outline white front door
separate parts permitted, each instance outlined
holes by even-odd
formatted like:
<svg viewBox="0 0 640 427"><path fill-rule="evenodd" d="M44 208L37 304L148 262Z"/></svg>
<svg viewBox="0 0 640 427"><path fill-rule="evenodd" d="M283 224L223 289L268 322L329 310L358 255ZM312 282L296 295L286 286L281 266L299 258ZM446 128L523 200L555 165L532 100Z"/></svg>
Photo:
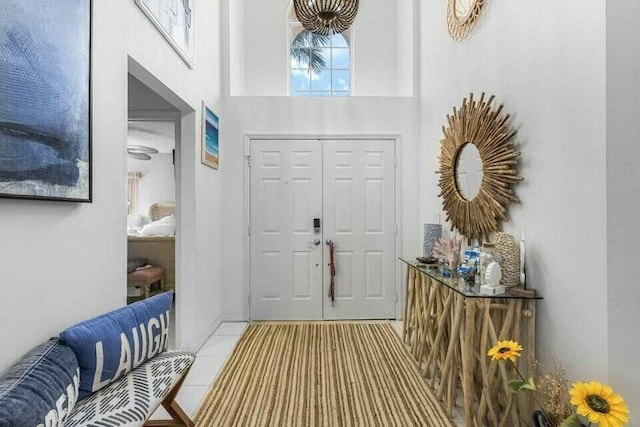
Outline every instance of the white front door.
<svg viewBox="0 0 640 427"><path fill-rule="evenodd" d="M316 320L322 318L322 260L324 247L321 234L314 231L313 220L322 216L322 146L316 141L284 140L280 141L254 140L251 145L251 315L253 320Z"/></svg>
<svg viewBox="0 0 640 427"><path fill-rule="evenodd" d="M324 202L323 211L325 239L333 240L335 247L335 260L336 276L334 282L334 301L325 299L323 310L323 319L384 319L395 318L395 197L395 157L393 141L387 140L328 140L323 143L324 159L324 175L323 184ZM326 299L331 281L330 275L325 272L324 285Z"/></svg>
<svg viewBox="0 0 640 427"><path fill-rule="evenodd" d="M374 319L395 318L395 153L394 140L252 140L251 145L251 314L253 320ZM335 262L334 299L329 298L330 275L329 262L329 246L325 244L326 239L335 242Z"/></svg>

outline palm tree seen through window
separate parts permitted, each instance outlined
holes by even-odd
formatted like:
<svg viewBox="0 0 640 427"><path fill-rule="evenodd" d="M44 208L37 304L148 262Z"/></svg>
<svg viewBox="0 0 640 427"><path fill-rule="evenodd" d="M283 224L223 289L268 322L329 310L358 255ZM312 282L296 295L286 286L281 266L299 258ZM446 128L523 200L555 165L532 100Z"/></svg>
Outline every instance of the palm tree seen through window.
<svg viewBox="0 0 640 427"><path fill-rule="evenodd" d="M306 30L302 30L294 39L290 47L291 67L291 95L296 96L350 96L351 91L350 78L350 51L346 38L341 34L327 36L317 35Z"/></svg>

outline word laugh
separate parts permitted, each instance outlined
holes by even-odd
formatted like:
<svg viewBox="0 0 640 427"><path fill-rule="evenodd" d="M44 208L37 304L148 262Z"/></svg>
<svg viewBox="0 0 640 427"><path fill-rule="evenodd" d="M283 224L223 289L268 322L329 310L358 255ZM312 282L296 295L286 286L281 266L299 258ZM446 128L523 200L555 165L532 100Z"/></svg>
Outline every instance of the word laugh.
<svg viewBox="0 0 640 427"><path fill-rule="evenodd" d="M165 314L161 314L158 318L151 318L146 325L142 324L132 329L133 348L125 333L120 333L120 354L119 365L115 372L104 372L104 350L102 341L96 342L96 369L92 389L94 392L108 385L123 375L138 367L145 361L167 350L169 333L169 310ZM107 378L104 378L106 373Z"/></svg>

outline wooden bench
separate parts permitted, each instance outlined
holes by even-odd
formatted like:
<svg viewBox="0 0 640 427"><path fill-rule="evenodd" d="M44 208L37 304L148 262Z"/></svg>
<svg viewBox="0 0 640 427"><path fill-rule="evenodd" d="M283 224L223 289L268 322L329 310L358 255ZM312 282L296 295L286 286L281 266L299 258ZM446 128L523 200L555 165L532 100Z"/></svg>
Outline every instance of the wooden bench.
<svg viewBox="0 0 640 427"><path fill-rule="evenodd" d="M170 426L193 427L195 424L177 403L175 399L195 359L195 355L189 352L175 351L168 351L157 356L143 364L115 382L91 395L77 404L70 413L65 423L65 427L95 427L104 426L151 427ZM168 420L148 420L160 404L164 407L172 419Z"/></svg>

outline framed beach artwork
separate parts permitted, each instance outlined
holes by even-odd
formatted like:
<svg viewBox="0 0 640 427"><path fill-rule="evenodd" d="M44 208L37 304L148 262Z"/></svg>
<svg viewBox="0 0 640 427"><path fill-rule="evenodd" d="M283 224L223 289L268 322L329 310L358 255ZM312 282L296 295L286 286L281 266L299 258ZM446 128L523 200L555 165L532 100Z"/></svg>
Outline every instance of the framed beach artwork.
<svg viewBox="0 0 640 427"><path fill-rule="evenodd" d="M91 202L91 97L90 93L91 65L91 0L1 0L0 5L0 197Z"/></svg>
<svg viewBox="0 0 640 427"><path fill-rule="evenodd" d="M202 163L215 169L219 169L219 119L203 102L202 107L203 112L202 145L201 151Z"/></svg>
<svg viewBox="0 0 640 427"><path fill-rule="evenodd" d="M135 0L135 2L166 40L191 69L195 69L195 0Z"/></svg>

